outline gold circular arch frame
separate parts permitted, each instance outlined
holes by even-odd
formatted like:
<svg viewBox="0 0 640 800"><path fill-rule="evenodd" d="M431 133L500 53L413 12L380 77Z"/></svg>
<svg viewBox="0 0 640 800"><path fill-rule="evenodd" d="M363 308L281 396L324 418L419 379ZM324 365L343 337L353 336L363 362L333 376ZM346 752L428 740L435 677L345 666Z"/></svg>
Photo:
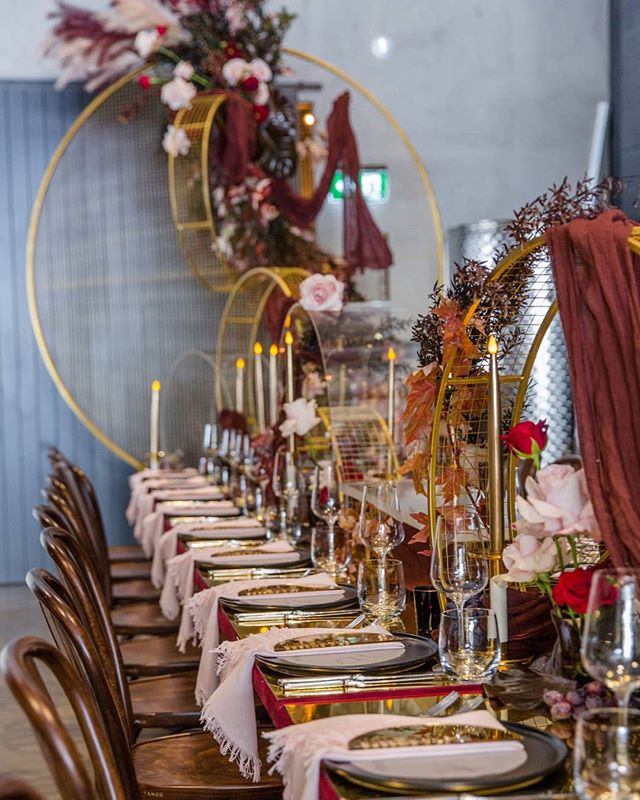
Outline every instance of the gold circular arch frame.
<svg viewBox="0 0 640 800"><path fill-rule="evenodd" d="M131 466L138 469L143 466L142 462L111 439L80 406L66 385L48 347L44 333L38 307L36 292L35 258L37 234L45 199L55 172L70 143L84 124L102 104L120 89L146 69L148 65L142 66L121 78L89 102L70 127L56 149L48 165L38 190L32 211L28 232L26 258L26 279L29 314L36 342L41 356L47 370L62 398L85 427L108 449ZM440 216L432 186L427 172L407 134L379 99L341 69L322 59L295 48L283 48L284 53L316 65L339 77L371 103L392 127L404 145L415 165L427 197L435 228L436 238L439 282L444 283L444 239Z"/></svg>

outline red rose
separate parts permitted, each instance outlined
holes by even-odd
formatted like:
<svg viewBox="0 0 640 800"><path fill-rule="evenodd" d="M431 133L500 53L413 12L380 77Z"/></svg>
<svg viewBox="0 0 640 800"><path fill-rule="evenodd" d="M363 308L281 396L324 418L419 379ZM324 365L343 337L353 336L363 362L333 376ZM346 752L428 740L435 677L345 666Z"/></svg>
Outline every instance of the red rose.
<svg viewBox="0 0 640 800"><path fill-rule="evenodd" d="M548 426L546 420L542 420L537 423L529 421L523 421L515 426L506 434L501 436L501 440L520 458L532 458L538 462L540 453L546 447L547 441L547 430Z"/></svg>
<svg viewBox="0 0 640 800"><path fill-rule="evenodd" d="M588 603L591 584L595 568L583 569L582 568L574 571L566 571L562 573L552 591L553 600L556 604L561 606L566 605L574 612L580 614L586 614L588 607Z"/></svg>
<svg viewBox="0 0 640 800"><path fill-rule="evenodd" d="M163 25L159 25L155 27L157 32L160 36L164 36L167 33L168 27Z"/></svg>
<svg viewBox="0 0 640 800"><path fill-rule="evenodd" d="M269 114L269 110L268 106L262 105L253 105L253 113L254 117L258 123L262 123L268 118Z"/></svg>
<svg viewBox="0 0 640 800"><path fill-rule="evenodd" d="M141 88L145 90L150 88L151 84L151 81L148 75L142 75L138 77L138 84Z"/></svg>
<svg viewBox="0 0 640 800"><path fill-rule="evenodd" d="M255 76L251 75L244 79L241 83L241 87L247 91L254 92L258 89L259 83L258 79Z"/></svg>

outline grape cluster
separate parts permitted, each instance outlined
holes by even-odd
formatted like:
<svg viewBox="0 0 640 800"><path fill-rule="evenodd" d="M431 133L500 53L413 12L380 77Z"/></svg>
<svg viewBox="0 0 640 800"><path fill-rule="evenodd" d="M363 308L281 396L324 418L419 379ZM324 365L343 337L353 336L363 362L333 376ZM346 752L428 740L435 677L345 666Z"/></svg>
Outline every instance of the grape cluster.
<svg viewBox="0 0 640 800"><path fill-rule="evenodd" d="M576 719L582 711L611 705L611 695L603 685L597 681L592 681L584 685L563 693L557 690L548 690L543 693L543 700L550 710L551 719L557 721Z"/></svg>

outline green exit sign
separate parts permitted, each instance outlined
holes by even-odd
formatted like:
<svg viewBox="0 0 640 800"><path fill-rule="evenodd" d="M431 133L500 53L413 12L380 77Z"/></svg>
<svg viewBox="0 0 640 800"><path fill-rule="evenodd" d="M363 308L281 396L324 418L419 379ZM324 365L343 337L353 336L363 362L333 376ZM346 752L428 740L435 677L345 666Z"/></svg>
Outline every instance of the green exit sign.
<svg viewBox="0 0 640 800"><path fill-rule="evenodd" d="M362 167L359 173L359 185L366 203L386 203L389 198L389 181L388 170L383 167ZM329 191L329 201L334 203L341 202L345 195L345 179L341 170L337 170L333 178Z"/></svg>

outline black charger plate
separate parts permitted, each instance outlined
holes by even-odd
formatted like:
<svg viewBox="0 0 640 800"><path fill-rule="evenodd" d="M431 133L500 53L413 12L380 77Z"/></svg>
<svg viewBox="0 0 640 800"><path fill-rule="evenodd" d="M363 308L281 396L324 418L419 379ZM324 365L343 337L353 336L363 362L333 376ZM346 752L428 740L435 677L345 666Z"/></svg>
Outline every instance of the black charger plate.
<svg viewBox="0 0 640 800"><path fill-rule="evenodd" d="M355 785L378 791L382 790L386 791L416 793L433 792L453 792L457 793L498 792L515 791L536 784L561 768L564 764L568 753L566 745L558 738L550 734L525 725L513 723L504 723L506 728L522 736L527 756L526 762L517 768L501 774L480 777L472 781L456 779L454 775L448 780L420 779L408 779L403 776L374 777L360 764L350 762L327 759L322 762L329 774L333 774Z"/></svg>

